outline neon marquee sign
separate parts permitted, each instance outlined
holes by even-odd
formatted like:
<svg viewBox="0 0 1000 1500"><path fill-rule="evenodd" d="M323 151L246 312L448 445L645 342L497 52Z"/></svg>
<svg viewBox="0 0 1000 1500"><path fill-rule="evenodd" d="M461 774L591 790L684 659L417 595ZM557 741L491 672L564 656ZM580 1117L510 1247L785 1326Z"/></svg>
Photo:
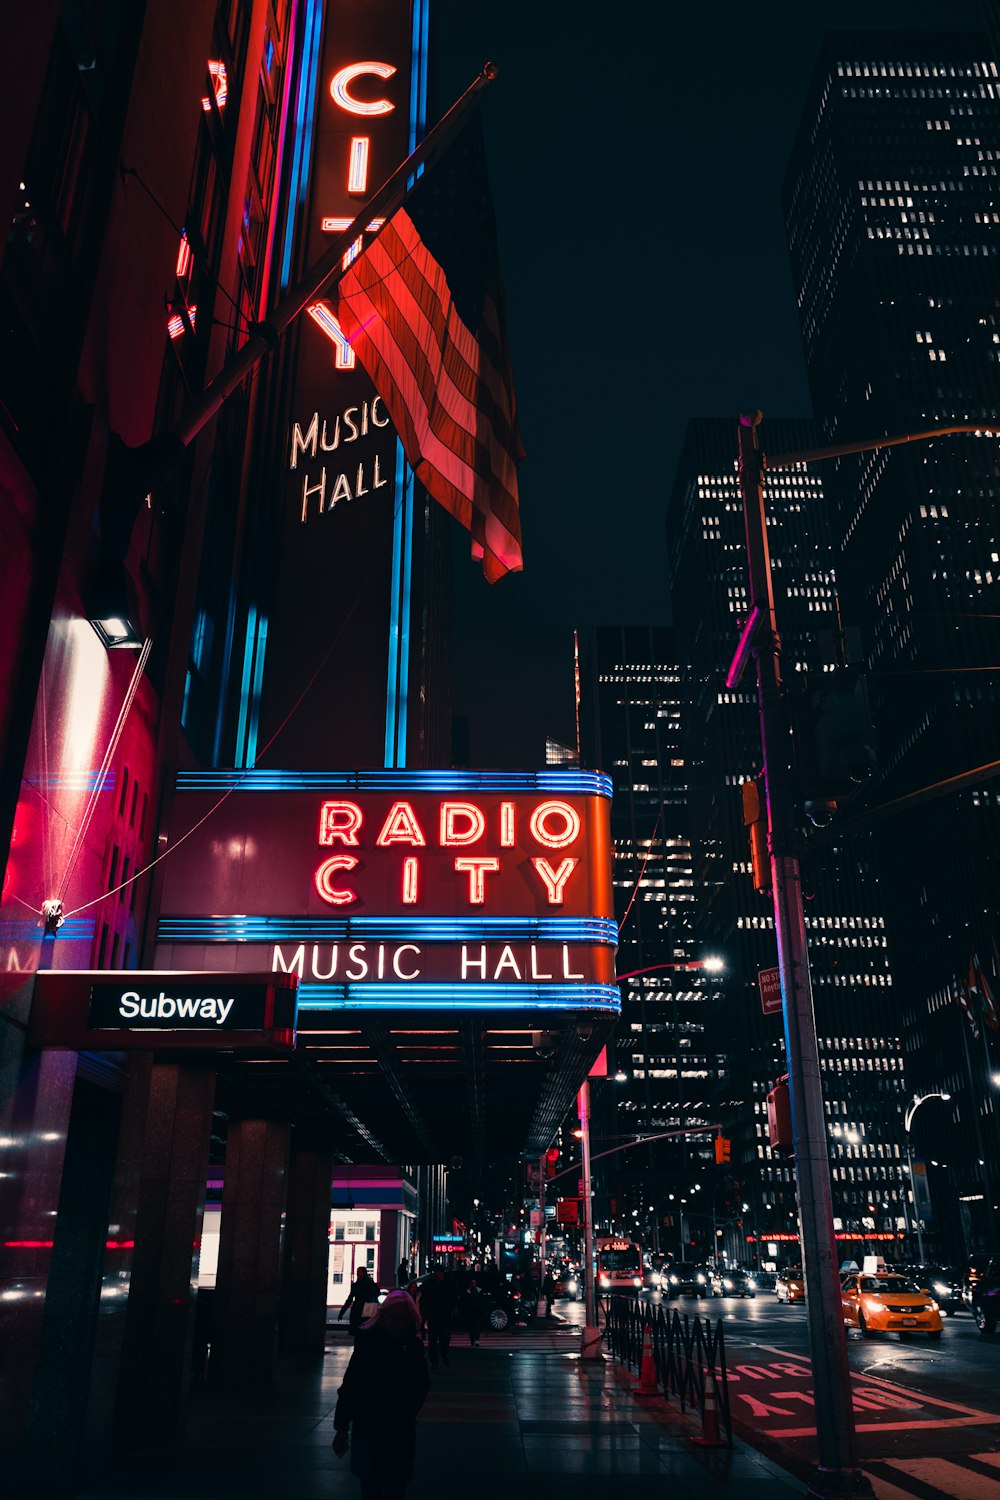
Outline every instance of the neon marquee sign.
<svg viewBox="0 0 1000 1500"><path fill-rule="evenodd" d="M300 980L300 1003L309 1008L311 993L379 1003L379 996L452 997L447 1003L517 1003L518 994L565 1007L595 999L601 1009L618 1009L613 957L617 938L610 873L609 786L605 777L572 771L530 774L474 772L276 772L252 771L179 773L171 838L177 852L166 862L156 961L179 967L217 946L221 963L294 975Z"/></svg>

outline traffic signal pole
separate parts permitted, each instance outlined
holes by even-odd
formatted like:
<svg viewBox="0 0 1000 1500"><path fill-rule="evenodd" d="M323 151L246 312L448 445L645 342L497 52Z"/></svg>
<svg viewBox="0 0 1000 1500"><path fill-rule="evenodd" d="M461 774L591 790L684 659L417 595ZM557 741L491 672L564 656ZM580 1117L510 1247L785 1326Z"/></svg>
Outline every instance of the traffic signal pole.
<svg viewBox="0 0 1000 1500"><path fill-rule="evenodd" d="M859 1468L833 1221L826 1127L796 837L795 803L791 770L791 736L782 690L780 654L764 500L764 456L757 441L761 412L742 414L739 427L739 479L745 519L751 614L757 616L751 639L736 653L755 660L774 915L781 985L795 1153L795 1162L818 1445L818 1466L809 1488L810 1495L854 1500L874 1494Z"/></svg>

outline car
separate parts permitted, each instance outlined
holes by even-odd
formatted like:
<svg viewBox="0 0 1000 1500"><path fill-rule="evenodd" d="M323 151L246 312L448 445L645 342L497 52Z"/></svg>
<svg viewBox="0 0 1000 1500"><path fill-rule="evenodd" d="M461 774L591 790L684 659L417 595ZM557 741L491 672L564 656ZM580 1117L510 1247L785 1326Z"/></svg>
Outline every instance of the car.
<svg viewBox="0 0 1000 1500"><path fill-rule="evenodd" d="M992 1335L1000 1322L1000 1260L994 1259L988 1263L972 1287L971 1305L977 1328L983 1333Z"/></svg>
<svg viewBox="0 0 1000 1500"><path fill-rule="evenodd" d="M703 1265L683 1262L675 1262L668 1267L661 1279L662 1292L670 1299L679 1295L693 1295L697 1297L710 1294L709 1285L710 1269Z"/></svg>
<svg viewBox="0 0 1000 1500"><path fill-rule="evenodd" d="M788 1268L777 1273L775 1284L775 1291L778 1302L787 1304L805 1300L805 1283L801 1268Z"/></svg>
<svg viewBox="0 0 1000 1500"><path fill-rule="evenodd" d="M940 1311L947 1316L952 1316L964 1307L963 1284L964 1278L951 1268L940 1266L922 1264L898 1268L901 1272L917 1282L921 1288L928 1290L938 1304Z"/></svg>
<svg viewBox="0 0 1000 1500"><path fill-rule="evenodd" d="M977 1283L989 1268L993 1261L987 1256L980 1256L976 1255L970 1262L967 1272L963 1289L963 1299L972 1309L974 1302L974 1296Z"/></svg>
<svg viewBox="0 0 1000 1500"><path fill-rule="evenodd" d="M723 1297L734 1296L752 1298L756 1297L757 1287L754 1276L747 1270L740 1268L718 1268L710 1274L710 1295Z"/></svg>
<svg viewBox="0 0 1000 1500"><path fill-rule="evenodd" d="M931 1341L941 1339L942 1321L937 1303L918 1282L908 1277L892 1273L851 1273L842 1279L842 1303L845 1325L857 1328L864 1338L874 1332L899 1332L902 1338L911 1333L925 1332Z"/></svg>
<svg viewBox="0 0 1000 1500"><path fill-rule="evenodd" d="M567 1265L552 1268L553 1286L553 1299L577 1300L581 1293L581 1281L578 1269Z"/></svg>

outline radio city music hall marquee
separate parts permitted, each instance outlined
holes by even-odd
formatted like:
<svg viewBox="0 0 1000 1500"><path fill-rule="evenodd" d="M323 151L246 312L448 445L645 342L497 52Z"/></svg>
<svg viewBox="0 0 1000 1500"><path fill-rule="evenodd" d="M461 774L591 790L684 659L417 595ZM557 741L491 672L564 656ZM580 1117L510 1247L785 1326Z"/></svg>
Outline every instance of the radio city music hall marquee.
<svg viewBox="0 0 1000 1500"><path fill-rule="evenodd" d="M299 981L299 1009L349 1005L561 1006L618 1012L619 998L614 981L615 925L611 881L609 821L610 785L606 777L580 772L513 773L380 771L320 773L253 770L179 773L174 798L157 937L157 964L174 969L194 967L293 974Z"/></svg>

